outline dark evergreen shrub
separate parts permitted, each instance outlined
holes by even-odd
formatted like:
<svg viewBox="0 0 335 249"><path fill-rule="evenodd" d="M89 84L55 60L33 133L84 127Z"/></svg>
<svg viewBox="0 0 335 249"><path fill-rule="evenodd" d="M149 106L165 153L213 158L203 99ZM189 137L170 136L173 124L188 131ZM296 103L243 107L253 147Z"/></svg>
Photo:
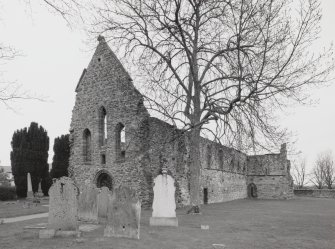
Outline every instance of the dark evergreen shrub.
<svg viewBox="0 0 335 249"><path fill-rule="evenodd" d="M9 186L0 186L0 201L15 200L16 198L16 191L15 187Z"/></svg>

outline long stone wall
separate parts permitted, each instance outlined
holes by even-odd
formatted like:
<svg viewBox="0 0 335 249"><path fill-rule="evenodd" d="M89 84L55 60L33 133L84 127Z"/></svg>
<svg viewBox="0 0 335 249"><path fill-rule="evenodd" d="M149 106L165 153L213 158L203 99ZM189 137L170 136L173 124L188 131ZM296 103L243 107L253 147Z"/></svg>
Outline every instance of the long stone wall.
<svg viewBox="0 0 335 249"><path fill-rule="evenodd" d="M307 197L324 198L335 198L335 189L295 189L294 191L294 195L296 196L303 197Z"/></svg>
<svg viewBox="0 0 335 249"><path fill-rule="evenodd" d="M262 199L289 199L293 197L293 190L290 182L287 176L281 175L283 176L248 176L248 184L253 183L256 185L257 191L257 198Z"/></svg>
<svg viewBox="0 0 335 249"><path fill-rule="evenodd" d="M201 188L202 192L201 194L202 200L204 203L205 193L204 189L207 189L207 193L208 203L224 202L239 199L247 198L247 191L246 176L242 174L233 173L225 171L209 169L202 169L201 176Z"/></svg>

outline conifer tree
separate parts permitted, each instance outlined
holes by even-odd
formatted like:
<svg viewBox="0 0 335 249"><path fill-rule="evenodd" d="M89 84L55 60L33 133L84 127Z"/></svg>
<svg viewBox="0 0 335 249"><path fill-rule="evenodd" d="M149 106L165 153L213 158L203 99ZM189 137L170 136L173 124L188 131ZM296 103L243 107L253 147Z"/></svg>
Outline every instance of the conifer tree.
<svg viewBox="0 0 335 249"><path fill-rule="evenodd" d="M28 141L28 133L27 128L23 128L14 132L11 143L12 149L10 156L11 162L12 173L14 177L14 181L16 188L16 193L19 198L23 198L27 197L27 176L26 165L27 161L26 160L28 152L27 153Z"/></svg>
<svg viewBox="0 0 335 249"><path fill-rule="evenodd" d="M14 176L14 181L16 186L17 196L23 198L27 196L27 173L29 172L31 175L32 185L32 189L34 193L38 191L38 186L40 181L42 177L46 177L48 174L48 162L49 138L47 135L47 131L41 126L34 122L31 122L29 129L25 128L16 131L13 135L11 144L12 146L11 158L11 162L12 172Z"/></svg>
<svg viewBox="0 0 335 249"><path fill-rule="evenodd" d="M47 132L42 126L38 126L38 123L32 122L28 130L29 151L29 155L27 165L27 172L31 173L32 185L32 189L34 193L38 191L38 187L39 183L48 170L49 167L48 164L49 137L47 136Z"/></svg>
<svg viewBox="0 0 335 249"><path fill-rule="evenodd" d="M68 176L68 170L70 153L69 138L69 134L65 135L63 135L59 137L55 138L53 150L54 150L54 154L51 172L50 173L51 178L58 178L64 176Z"/></svg>

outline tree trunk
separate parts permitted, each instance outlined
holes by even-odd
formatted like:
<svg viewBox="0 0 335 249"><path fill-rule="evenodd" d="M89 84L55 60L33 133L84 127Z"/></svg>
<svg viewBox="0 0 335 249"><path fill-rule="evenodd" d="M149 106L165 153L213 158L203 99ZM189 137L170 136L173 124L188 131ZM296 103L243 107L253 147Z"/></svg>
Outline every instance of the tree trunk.
<svg viewBox="0 0 335 249"><path fill-rule="evenodd" d="M201 166L200 159L200 151L199 147L200 141L200 128L195 128L191 130L189 139L190 151L190 196L191 206L192 206L188 213L199 213L200 197L200 170Z"/></svg>

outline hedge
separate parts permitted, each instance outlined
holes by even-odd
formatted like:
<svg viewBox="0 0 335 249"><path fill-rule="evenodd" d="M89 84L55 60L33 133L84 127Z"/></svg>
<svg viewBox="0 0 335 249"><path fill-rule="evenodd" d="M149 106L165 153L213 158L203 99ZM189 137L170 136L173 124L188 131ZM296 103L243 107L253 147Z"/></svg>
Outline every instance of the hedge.
<svg viewBox="0 0 335 249"><path fill-rule="evenodd" d="M1 186L0 187L0 201L12 200L16 199L16 191L15 187Z"/></svg>

